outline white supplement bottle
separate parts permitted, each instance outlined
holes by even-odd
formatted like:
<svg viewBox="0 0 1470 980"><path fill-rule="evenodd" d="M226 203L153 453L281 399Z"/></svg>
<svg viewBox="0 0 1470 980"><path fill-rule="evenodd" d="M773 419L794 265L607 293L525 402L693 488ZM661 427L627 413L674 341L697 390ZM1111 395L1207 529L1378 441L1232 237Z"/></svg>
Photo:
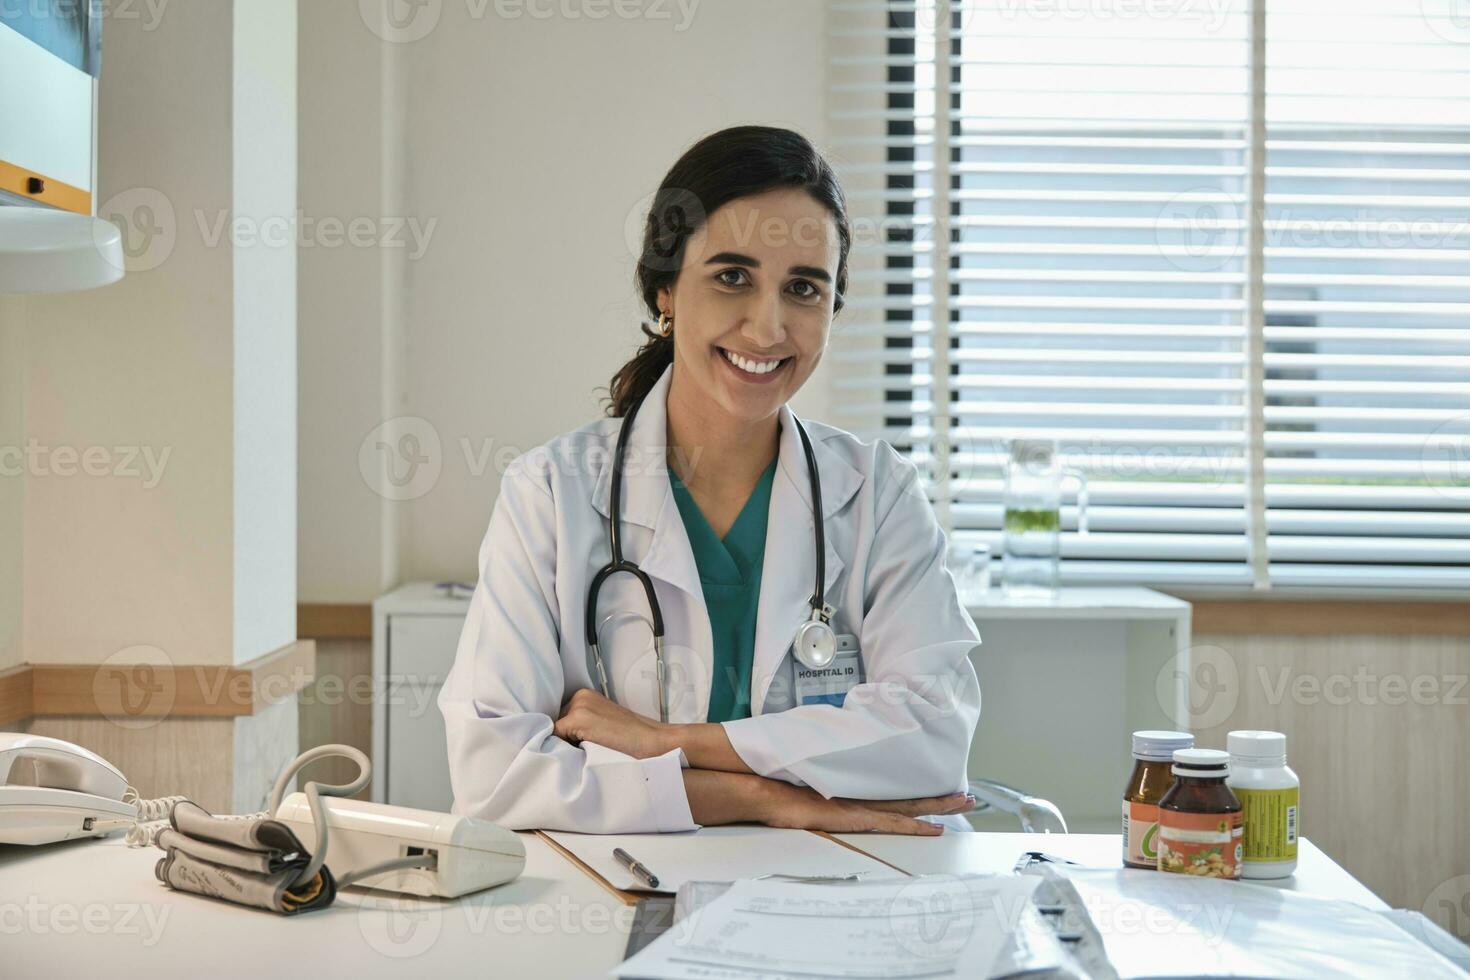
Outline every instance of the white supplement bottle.
<svg viewBox="0 0 1470 980"><path fill-rule="evenodd" d="M1226 783L1242 803L1244 836L1242 877L1261 879L1282 878L1293 874L1297 863L1297 841L1299 830L1299 778L1286 764L1286 738L1281 732L1240 730L1227 733L1227 747L1230 757L1230 774Z"/></svg>

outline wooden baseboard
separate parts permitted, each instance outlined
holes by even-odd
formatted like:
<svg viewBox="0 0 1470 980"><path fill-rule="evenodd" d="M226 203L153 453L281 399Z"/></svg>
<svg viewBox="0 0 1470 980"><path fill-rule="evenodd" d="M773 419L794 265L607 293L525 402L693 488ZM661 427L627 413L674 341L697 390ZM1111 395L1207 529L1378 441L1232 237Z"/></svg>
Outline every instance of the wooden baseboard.
<svg viewBox="0 0 1470 980"><path fill-rule="evenodd" d="M10 725L32 715L33 695L32 673L29 665L21 665L0 671L0 726Z"/></svg>
<svg viewBox="0 0 1470 980"><path fill-rule="evenodd" d="M1470 635L1470 603L1459 601L1268 599L1191 599L1193 634L1312 635Z"/></svg>
<svg viewBox="0 0 1470 980"><path fill-rule="evenodd" d="M1470 635L1470 604L1462 601L1404 600L1258 599L1189 599L1193 607L1192 630L1196 633L1282 635ZM372 608L370 604L302 604L298 605L298 637L314 639L372 639Z"/></svg>
<svg viewBox="0 0 1470 980"><path fill-rule="evenodd" d="M297 637L316 640L337 639L372 639L372 606L368 604L353 604L299 603L297 609Z"/></svg>
<svg viewBox="0 0 1470 980"><path fill-rule="evenodd" d="M299 640L242 665L180 665L168 663L100 664L26 664L0 673L0 725L8 725L32 716L59 716L104 717L120 721L157 717L233 717L253 714L296 693L315 678L315 641Z"/></svg>

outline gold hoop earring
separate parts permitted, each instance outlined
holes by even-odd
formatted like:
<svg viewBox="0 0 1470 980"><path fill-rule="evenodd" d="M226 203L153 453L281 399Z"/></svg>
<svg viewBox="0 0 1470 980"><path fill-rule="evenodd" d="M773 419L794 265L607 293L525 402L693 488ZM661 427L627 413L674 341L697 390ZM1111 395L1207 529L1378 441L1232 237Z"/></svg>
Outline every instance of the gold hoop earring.
<svg viewBox="0 0 1470 980"><path fill-rule="evenodd" d="M673 327L673 318L662 312L659 314L658 327L658 332L661 337L667 337L671 335Z"/></svg>

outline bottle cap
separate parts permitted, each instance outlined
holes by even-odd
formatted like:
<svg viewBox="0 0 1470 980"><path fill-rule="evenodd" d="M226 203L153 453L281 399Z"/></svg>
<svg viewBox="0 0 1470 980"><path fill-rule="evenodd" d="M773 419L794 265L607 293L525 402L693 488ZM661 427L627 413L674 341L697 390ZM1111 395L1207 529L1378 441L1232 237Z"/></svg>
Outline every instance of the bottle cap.
<svg viewBox="0 0 1470 980"><path fill-rule="evenodd" d="M1187 748L1176 750L1173 754L1172 773L1179 776L1199 778L1223 778L1229 776L1230 756L1226 751L1210 749Z"/></svg>
<svg viewBox="0 0 1470 980"><path fill-rule="evenodd" d="M1194 736L1186 732L1159 730L1143 730L1132 733L1132 753L1134 758L1143 761L1171 761L1175 750L1190 748L1194 743Z"/></svg>
<svg viewBox="0 0 1470 980"><path fill-rule="evenodd" d="M1227 736L1227 747L1232 760L1240 765L1254 764L1261 765L1284 765L1286 760L1286 738L1284 734L1272 731L1256 730L1238 730L1229 732Z"/></svg>

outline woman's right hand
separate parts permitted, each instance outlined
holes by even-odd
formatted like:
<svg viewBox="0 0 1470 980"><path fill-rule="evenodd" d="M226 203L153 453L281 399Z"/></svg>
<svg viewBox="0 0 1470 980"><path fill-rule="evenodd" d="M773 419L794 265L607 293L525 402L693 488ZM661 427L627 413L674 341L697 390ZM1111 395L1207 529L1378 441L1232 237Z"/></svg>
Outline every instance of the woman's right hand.
<svg viewBox="0 0 1470 980"><path fill-rule="evenodd" d="M685 782L693 817L697 823L711 824L752 821L775 827L843 833L872 832L936 837L943 833L943 826L917 818L967 812L975 807L975 798L964 793L919 799L878 801L823 797L813 789L752 775L690 769L685 771Z"/></svg>

